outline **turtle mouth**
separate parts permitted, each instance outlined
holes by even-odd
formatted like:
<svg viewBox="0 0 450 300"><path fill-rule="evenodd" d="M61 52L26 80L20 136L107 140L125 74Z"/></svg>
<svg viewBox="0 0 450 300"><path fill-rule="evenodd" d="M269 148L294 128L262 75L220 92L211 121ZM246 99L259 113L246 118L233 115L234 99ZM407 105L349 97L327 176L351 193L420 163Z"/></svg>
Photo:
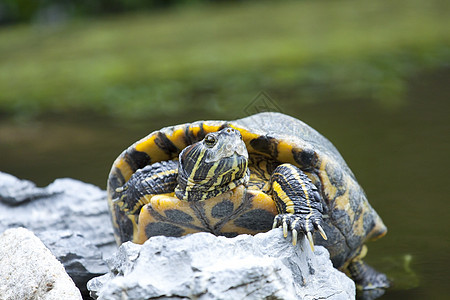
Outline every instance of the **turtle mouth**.
<svg viewBox="0 0 450 300"><path fill-rule="evenodd" d="M237 144L227 143L213 152L213 151L209 152L206 157L205 162L208 163L216 162L222 159L229 158L233 156L234 155L242 156L248 159L248 153L244 143Z"/></svg>

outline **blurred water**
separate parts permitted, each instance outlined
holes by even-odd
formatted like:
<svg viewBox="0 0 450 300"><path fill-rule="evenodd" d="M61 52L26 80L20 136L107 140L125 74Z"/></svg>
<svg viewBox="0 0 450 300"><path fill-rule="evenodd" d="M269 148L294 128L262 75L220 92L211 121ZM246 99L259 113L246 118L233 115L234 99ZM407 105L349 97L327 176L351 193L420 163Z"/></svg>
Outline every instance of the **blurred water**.
<svg viewBox="0 0 450 300"><path fill-rule="evenodd" d="M364 188L372 205L382 217L390 232L386 237L369 245L367 261L394 280L394 287L379 299L446 299L450 263L448 229L448 197L449 193L448 176L450 141L449 130L450 94L448 82L450 70L446 69L439 73L426 74L412 80L409 88L408 99L403 106L390 110L368 101L325 101L314 104L292 99L274 99L275 107L308 123L332 141L342 154ZM151 116L146 122L126 122L118 123L90 115L53 117L32 123L22 124L0 121L0 170L35 182L44 187L58 177L73 177L105 188L107 175L114 158L130 144L154 130L164 126L202 119L210 119L206 113L199 113L193 108L181 115ZM221 119L235 119L246 115L246 108L252 99L248 103L222 114Z"/></svg>

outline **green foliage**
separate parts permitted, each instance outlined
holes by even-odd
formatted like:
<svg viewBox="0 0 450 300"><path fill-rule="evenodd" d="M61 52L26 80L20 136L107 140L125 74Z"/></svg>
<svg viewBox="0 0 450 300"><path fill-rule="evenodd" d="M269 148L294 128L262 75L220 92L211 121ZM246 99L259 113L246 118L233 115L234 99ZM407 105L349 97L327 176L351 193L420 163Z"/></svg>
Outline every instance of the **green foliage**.
<svg viewBox="0 0 450 300"><path fill-rule="evenodd" d="M289 99L293 101L314 102L326 99L340 101L347 99L375 100L385 107L397 107L405 103L406 81L417 73L449 66L450 24L446 2L440 0L422 1L418 0L382 1L369 2L340 1L266 2L176 9L152 14L138 14L95 20L81 20L57 27L19 26L0 29L0 110L3 114L28 118L49 112L91 111L123 118L145 118L156 113L190 112L194 110L207 112L213 117L223 112L243 107L263 89L278 99Z"/></svg>

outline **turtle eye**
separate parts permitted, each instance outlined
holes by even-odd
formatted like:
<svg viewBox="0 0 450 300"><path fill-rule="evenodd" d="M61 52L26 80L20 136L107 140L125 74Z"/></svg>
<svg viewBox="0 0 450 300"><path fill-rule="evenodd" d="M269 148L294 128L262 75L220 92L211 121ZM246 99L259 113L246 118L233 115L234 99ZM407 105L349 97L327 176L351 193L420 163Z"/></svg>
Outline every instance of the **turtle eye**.
<svg viewBox="0 0 450 300"><path fill-rule="evenodd" d="M213 135L207 135L204 140L205 145L210 148L214 146L216 144L217 140Z"/></svg>

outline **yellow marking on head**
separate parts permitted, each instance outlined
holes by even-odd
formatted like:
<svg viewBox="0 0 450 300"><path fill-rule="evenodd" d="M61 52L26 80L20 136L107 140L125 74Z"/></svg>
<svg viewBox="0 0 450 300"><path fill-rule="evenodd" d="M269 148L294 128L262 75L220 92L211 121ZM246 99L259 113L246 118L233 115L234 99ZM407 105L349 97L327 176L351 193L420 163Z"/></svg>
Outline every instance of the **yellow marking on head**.
<svg viewBox="0 0 450 300"><path fill-rule="evenodd" d="M189 176L186 183L185 192L190 192L190 191L198 189L199 186L210 184L210 186L202 195L200 200L205 200L212 195L208 192L214 191L217 187L222 181L224 177L229 175L232 181L228 183L228 190L233 189L238 185L234 180L238 180L235 175L240 171L239 166L239 159L232 159L232 165L226 170L222 170L222 174L217 174L217 170L220 165L220 160L219 160L212 164L205 176L205 178L199 181L193 179L201 168L200 164L207 152L206 149L196 148L191 154L195 159L195 163ZM211 126L203 125L208 130L214 130L220 128L217 126ZM212 179L215 181L211 183Z"/></svg>
<svg viewBox="0 0 450 300"><path fill-rule="evenodd" d="M201 181L205 183L210 181L214 176L219 165L219 161L216 161L208 171L208 172L204 181ZM219 178L216 179L219 180ZM213 186L215 185L214 183Z"/></svg>
<svg viewBox="0 0 450 300"><path fill-rule="evenodd" d="M211 186L208 190L208 192L214 190L219 182L222 182L223 177L227 174L232 173L231 176L232 181L228 183L229 190L232 190L236 188L237 184L237 183L233 181L236 180L236 176L235 176L239 170L238 167L238 160L233 160L233 164L230 169L226 172L224 173L219 175L216 180ZM211 180L215 174L217 168L219 164L217 162L208 172L207 178L203 181L201 182L205 183ZM206 200L208 196L208 193L204 193L202 197L202 200ZM246 176L245 173L244 176Z"/></svg>
<svg viewBox="0 0 450 300"><path fill-rule="evenodd" d="M234 159L232 162L232 165L229 170L219 175L216 182L217 183L221 182L224 176L230 173L231 173L231 176L232 180L236 179L235 176L239 170L238 167L239 167L238 163L238 159ZM208 178L212 178L215 175L216 171L217 168L219 164L217 163L209 170L208 174Z"/></svg>
<svg viewBox="0 0 450 300"><path fill-rule="evenodd" d="M274 181L272 185L273 189L273 190L277 195L286 205L286 212L289 213L293 214L294 212L294 205L290 198L287 196L283 189L278 182Z"/></svg>
<svg viewBox="0 0 450 300"><path fill-rule="evenodd" d="M212 164L214 165L208 170L208 173L205 179L205 180L202 181L202 183L206 183L212 180L218 166L219 165L217 161L216 163ZM217 185L218 181L219 182L223 175L222 176L218 176L216 180L210 187L208 190L209 191L214 190L214 189ZM206 200L207 196L208 198L208 193L204 192L206 193L203 193L201 200Z"/></svg>
<svg viewBox="0 0 450 300"><path fill-rule="evenodd" d="M200 151L200 153L196 159L195 163L192 169L192 171L187 179L186 186L184 191L188 193L184 195L186 196L188 195L190 191L197 189L199 186L207 184L213 177L219 164L220 163L215 163L208 171L206 178L200 181L194 181L194 177L199 169L199 165L206 152L207 151L203 151L196 149L192 151ZM208 192L214 190L217 186L216 182L220 180L224 176L222 175L217 178L215 183L203 194L201 200L206 200L208 196ZM236 187L235 183L230 183L230 190ZM233 164L237 163L237 161L234 161ZM234 165L232 170L235 169ZM194 155L195 157L195 152Z"/></svg>
<svg viewBox="0 0 450 300"><path fill-rule="evenodd" d="M186 189L184 190L188 191L192 190L196 185L205 183L208 181L206 177L206 179L201 181L202 182L195 182L194 179L195 175L199 169L199 165L202 160L202 159L204 156L206 151L202 151L197 148L191 151L201 152L198 155L198 157L195 152L191 154L195 156L197 156L196 158L195 164L188 178L187 179Z"/></svg>

